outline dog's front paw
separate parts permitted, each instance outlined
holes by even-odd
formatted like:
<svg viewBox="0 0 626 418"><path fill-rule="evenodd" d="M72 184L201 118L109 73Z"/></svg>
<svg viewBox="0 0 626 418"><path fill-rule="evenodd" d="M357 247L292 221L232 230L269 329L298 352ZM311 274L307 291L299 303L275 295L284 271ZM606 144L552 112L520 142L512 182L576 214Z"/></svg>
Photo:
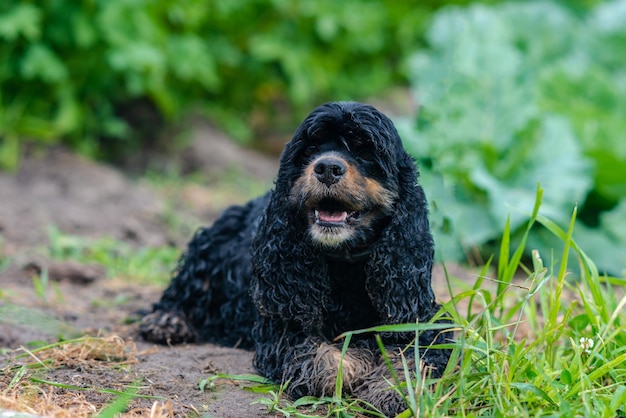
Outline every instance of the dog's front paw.
<svg viewBox="0 0 626 418"><path fill-rule="evenodd" d="M379 412L388 417L394 417L407 409L407 405L400 393L388 383L379 374L378 379L367 380L353 392L353 396L361 400L374 407Z"/></svg>
<svg viewBox="0 0 626 418"><path fill-rule="evenodd" d="M197 334L189 324L184 316L175 312L155 311L143 317L140 323L139 328L140 333L145 340L161 344L177 344L187 342L194 342L197 338Z"/></svg>

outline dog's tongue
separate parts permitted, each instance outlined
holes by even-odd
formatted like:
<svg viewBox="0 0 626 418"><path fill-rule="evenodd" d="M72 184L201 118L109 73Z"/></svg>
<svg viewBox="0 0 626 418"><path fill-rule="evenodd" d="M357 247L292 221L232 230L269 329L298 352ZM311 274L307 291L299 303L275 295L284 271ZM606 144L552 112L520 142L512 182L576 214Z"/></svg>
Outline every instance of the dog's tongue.
<svg viewBox="0 0 626 418"><path fill-rule="evenodd" d="M344 222L347 218L347 211L336 212L328 211L324 211L320 210L318 213L320 221L324 222L337 223Z"/></svg>

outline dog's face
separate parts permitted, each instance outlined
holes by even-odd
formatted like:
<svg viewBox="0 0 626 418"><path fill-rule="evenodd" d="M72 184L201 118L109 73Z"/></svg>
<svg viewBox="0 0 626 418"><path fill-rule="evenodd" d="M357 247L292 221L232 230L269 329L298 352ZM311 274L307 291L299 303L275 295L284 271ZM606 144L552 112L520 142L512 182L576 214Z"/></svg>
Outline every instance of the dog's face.
<svg viewBox="0 0 626 418"><path fill-rule="evenodd" d="M365 247L372 242L392 213L398 197L397 179L392 169L394 150L388 149L397 147L396 141L385 137L396 133L387 131L377 118L382 115L372 108L363 106L354 109L350 103L322 111L315 112L306 119L293 141L288 161L292 166L290 171L295 173L289 194L291 203L297 210L299 218L303 220L313 242L328 249Z"/></svg>

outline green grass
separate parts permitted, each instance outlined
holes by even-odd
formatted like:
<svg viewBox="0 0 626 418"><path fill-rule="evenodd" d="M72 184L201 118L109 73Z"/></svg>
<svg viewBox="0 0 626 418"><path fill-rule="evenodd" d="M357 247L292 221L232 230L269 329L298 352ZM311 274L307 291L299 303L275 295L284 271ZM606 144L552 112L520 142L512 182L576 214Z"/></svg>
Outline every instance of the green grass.
<svg viewBox="0 0 626 418"><path fill-rule="evenodd" d="M520 246L510 256L508 223L504 231L496 280L496 291L481 289L479 279L473 289L455 296L444 308L462 328L458 339L462 355L459 370L449 374L436 384L433 391L421 394L429 402L434 402L447 392L451 395L434 410L419 410L427 415L447 415L472 416L485 414L499 416L626 416L626 298L617 296L617 289L606 284L612 282L623 288L626 281L615 278L600 277L594 264L572 239L576 210L572 214L568 230L562 229L538 213L543 191L538 190L535 208ZM561 240L564 248L558 256L553 257L549 267L544 266L540 253L533 252L532 267L528 268L522 264L521 258L528 233L535 223L540 224ZM574 274L566 269L571 248L579 259L579 271ZM470 301L468 312L461 314L455 308L464 298ZM532 339L519 332L523 326ZM515 279L522 270L526 279Z"/></svg>
<svg viewBox="0 0 626 418"><path fill-rule="evenodd" d="M124 242L111 238L88 239L62 233L57 228L51 227L49 231L50 246L45 251L50 258L60 260L73 260L85 263L96 263L105 266L109 277L120 277L131 282L141 284L151 283L163 285L167 283L181 253L181 249L171 246L152 247L148 246L136 247Z"/></svg>
<svg viewBox="0 0 626 418"><path fill-rule="evenodd" d="M441 309L457 326L452 362L440 380L423 379L418 371L405 366L404 375L394 377L393 387L405 396L408 408L401 416L423 416L428 417L451 416L470 417L481 416L514 417L548 416L553 417L626 417L626 278L600 277L594 264L572 239L576 210L567 229L562 229L538 213L543 191L538 189L535 207L520 245L512 252L510 246L510 230L507 222L503 237L495 277L488 277L489 263L470 288L457 292ZM336 393L333 398L290 402L278 399L280 392L274 391L263 401L271 411L285 415L315 414L321 403L326 403L329 412L321 416L355 416L364 404L341 398L340 378ZM560 253L546 255L535 252L527 267L522 259L529 230L539 225L560 239L562 246ZM578 271L572 272L567 269L570 253L578 259ZM427 328L428 324L411 325L416 332ZM407 331L407 325L398 325L396 331ZM545 266L543 258L551 261Z"/></svg>

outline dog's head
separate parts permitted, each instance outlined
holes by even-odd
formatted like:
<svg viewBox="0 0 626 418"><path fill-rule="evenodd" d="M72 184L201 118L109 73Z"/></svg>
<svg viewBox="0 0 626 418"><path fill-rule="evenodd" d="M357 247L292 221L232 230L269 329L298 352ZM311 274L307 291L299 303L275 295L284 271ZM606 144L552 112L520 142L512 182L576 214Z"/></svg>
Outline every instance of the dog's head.
<svg viewBox="0 0 626 418"><path fill-rule="evenodd" d="M316 244L328 249L365 247L372 242L391 216L399 197L400 183L398 163L408 159L395 128L388 118L371 106L350 102L327 103L315 109L301 124L282 155L277 187L285 186L291 208L296 212L302 228L308 228L310 239Z"/></svg>
<svg viewBox="0 0 626 418"><path fill-rule="evenodd" d="M372 106L352 102L327 103L315 109L301 124L283 151L275 187L252 244L253 283L252 288L253 298L263 316L275 316L299 322L303 328L311 330L323 327L324 307L332 303L332 285L329 270L336 265L329 260L337 260L355 264L355 274L361 274L368 293L383 322L398 323L426 319L435 305L430 280L433 257L433 243L429 228L425 195L417 180L418 174L413 159L408 155L392 122Z"/></svg>

